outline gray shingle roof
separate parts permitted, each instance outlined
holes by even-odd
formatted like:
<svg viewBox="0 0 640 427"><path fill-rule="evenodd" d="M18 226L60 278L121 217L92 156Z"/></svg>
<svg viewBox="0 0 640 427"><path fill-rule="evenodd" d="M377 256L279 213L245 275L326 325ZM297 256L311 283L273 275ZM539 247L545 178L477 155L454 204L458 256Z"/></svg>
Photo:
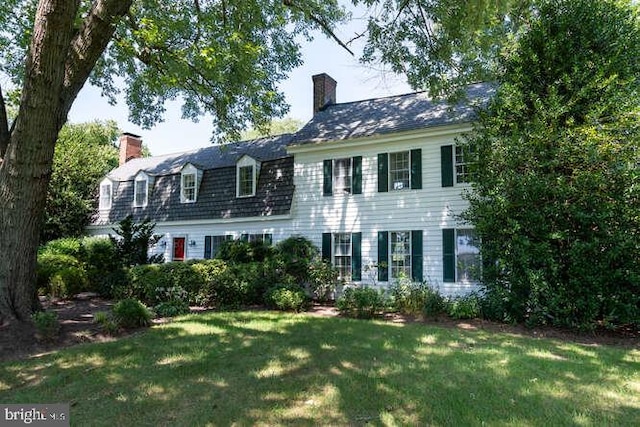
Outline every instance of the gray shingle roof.
<svg viewBox="0 0 640 427"><path fill-rule="evenodd" d="M469 86L466 100L453 105L443 101L434 101L423 92L330 105L315 115L310 122L294 135L292 145L296 145L350 139L413 130L422 128L468 122L474 119L477 106L486 102L494 92L493 85L483 83Z"/></svg>
<svg viewBox="0 0 640 427"><path fill-rule="evenodd" d="M114 181L124 181L131 180L141 169L152 176L164 175L178 173L186 163L191 163L200 169L204 170L230 166L234 166L238 159L247 154L259 161L270 160L287 156L285 148L292 140L292 134L286 134L277 136L221 145L215 145L191 151L144 158L133 159L121 166L110 172L107 176Z"/></svg>

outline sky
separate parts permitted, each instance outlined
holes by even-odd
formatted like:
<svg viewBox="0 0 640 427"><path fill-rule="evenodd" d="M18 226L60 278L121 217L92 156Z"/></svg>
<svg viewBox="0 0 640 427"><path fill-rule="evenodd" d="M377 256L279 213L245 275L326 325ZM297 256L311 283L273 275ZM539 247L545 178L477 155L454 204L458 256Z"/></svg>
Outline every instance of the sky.
<svg viewBox="0 0 640 427"><path fill-rule="evenodd" d="M301 41L303 65L292 71L287 79L280 86L290 106L290 111L286 116L306 122L312 118L312 74L327 73L337 81L337 102L347 102L412 92L404 77L391 74L360 64L358 58L364 44L364 36L349 47L354 50L355 56L351 55L334 41L319 33L312 42ZM128 108L122 99L114 106L109 105L106 99L100 96L100 90L87 84L80 93L69 114L69 121L75 123L88 122L98 120L115 120L122 131L140 135L153 156L190 150L210 145L212 130L210 118L203 116L197 124L190 120L181 118L180 102L168 103L164 121L149 129L144 129L128 121ZM343 40L350 40L357 33L361 33L366 24L363 10L356 10L350 23L337 28L336 34Z"/></svg>

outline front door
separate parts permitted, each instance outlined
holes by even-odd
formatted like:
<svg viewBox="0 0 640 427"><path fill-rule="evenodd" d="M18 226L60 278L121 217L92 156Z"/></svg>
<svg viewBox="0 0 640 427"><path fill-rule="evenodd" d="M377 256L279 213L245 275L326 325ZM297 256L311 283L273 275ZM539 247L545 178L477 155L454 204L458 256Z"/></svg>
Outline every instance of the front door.
<svg viewBox="0 0 640 427"><path fill-rule="evenodd" d="M185 257L185 238L183 237L179 237L177 238L173 238L173 256L172 260L175 261L183 261Z"/></svg>

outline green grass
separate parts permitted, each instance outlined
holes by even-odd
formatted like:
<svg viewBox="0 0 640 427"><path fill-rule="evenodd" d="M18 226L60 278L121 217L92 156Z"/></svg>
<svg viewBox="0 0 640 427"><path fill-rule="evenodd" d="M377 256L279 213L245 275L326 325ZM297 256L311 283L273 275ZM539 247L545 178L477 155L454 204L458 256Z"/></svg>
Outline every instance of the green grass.
<svg viewBox="0 0 640 427"><path fill-rule="evenodd" d="M389 323L266 312L237 312L190 315L115 342L83 345L31 360L0 364L0 403L44 403L71 402L71 425L153 425L345 425L572 426L637 425L640 415L640 350L592 346L479 331L447 329L416 324L401 325Z"/></svg>

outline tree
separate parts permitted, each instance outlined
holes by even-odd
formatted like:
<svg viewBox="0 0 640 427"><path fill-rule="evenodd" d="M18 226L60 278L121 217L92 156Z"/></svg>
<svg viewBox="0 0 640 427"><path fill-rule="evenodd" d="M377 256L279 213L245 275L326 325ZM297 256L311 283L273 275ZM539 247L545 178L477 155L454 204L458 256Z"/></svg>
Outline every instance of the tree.
<svg viewBox="0 0 640 427"><path fill-rule="evenodd" d="M319 28L330 35L333 24L345 16L336 1L304 0L248 0L240 2L214 1L100 0L5 0L0 4L0 72L10 77L12 85L21 92L17 117L9 124L3 93L8 89L0 87L0 197L3 203L0 216L0 321L29 320L34 292L36 254L57 136L78 93L87 82L101 87L104 95L112 99L118 91L117 79L123 80L132 120L147 127L160 120L165 100L182 99L184 117L196 118L204 112L212 114L215 128L222 133L234 138L248 122L261 127L273 116L281 116L287 111L283 96L276 86L301 59L295 35L310 36L310 30Z"/></svg>
<svg viewBox="0 0 640 427"><path fill-rule="evenodd" d="M287 117L281 120L275 120L268 124L266 129L249 129L241 133L241 140L257 139L256 138L279 135L297 132L304 124L302 120Z"/></svg>
<svg viewBox="0 0 640 427"><path fill-rule="evenodd" d="M148 255L149 248L154 245L161 239L161 235L154 235L155 223L151 223L150 219L146 219L140 223L135 223L132 216L130 214L118 223L118 227L113 229L117 236L108 236L116 250L116 255L124 267L163 262L164 258L161 254L157 254L150 257Z"/></svg>
<svg viewBox="0 0 640 427"><path fill-rule="evenodd" d="M536 324L551 324L575 327L593 327L596 321L602 320L610 324L638 323L640 318L640 176L637 165L640 161L640 23L638 11L630 2L575 0L541 1L534 20L501 61L497 94L468 140L467 152L475 152L478 158L472 192L467 195L470 205L463 217L474 224L482 239L482 253L486 263L484 277L490 300L498 303L497 315Z"/></svg>
<svg viewBox="0 0 640 427"><path fill-rule="evenodd" d="M119 133L116 123L111 121L79 124L66 124L61 130L55 149L52 174L45 207L45 218L41 234L41 241L44 242L63 237L78 237L83 235L91 216L97 208L96 194L99 182L109 171L118 166L118 150L114 143Z"/></svg>

